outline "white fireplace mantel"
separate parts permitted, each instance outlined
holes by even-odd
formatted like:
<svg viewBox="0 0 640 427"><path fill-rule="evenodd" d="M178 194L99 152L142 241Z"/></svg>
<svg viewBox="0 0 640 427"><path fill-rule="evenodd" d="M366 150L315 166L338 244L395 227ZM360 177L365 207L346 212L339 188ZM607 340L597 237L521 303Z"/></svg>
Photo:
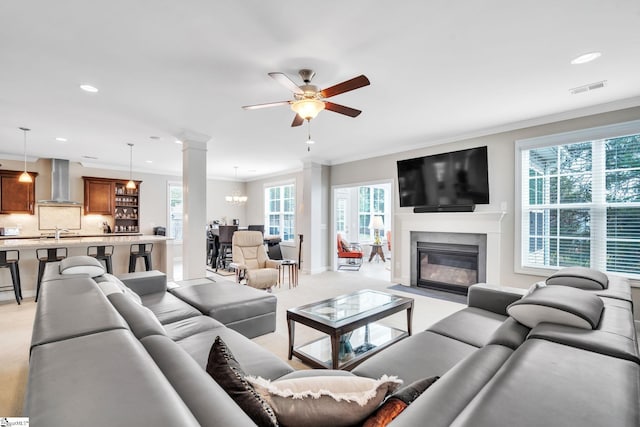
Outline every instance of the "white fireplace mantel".
<svg viewBox="0 0 640 427"><path fill-rule="evenodd" d="M500 284L501 254L500 250L501 232L501 222L506 212L475 212L428 213L412 214L398 214L394 215L395 223L394 229L399 230L399 236L395 239L395 244L400 250L400 254L394 254L396 270L400 269L400 282L406 285L411 285L411 264L410 260L411 248L411 232L469 233L476 234L486 234L487 247L486 282L492 284Z"/></svg>

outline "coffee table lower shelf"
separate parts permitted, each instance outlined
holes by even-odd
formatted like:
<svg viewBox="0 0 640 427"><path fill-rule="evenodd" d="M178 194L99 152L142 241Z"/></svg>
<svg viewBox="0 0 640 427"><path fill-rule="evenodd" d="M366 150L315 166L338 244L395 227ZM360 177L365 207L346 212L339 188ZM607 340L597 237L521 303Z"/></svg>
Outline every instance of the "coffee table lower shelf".
<svg viewBox="0 0 640 427"><path fill-rule="evenodd" d="M348 340L341 341L340 355L338 369L345 370L350 370L374 354L408 336L408 332L377 323L372 323L352 331ZM328 335L294 348L291 354L312 367L332 369L331 339Z"/></svg>

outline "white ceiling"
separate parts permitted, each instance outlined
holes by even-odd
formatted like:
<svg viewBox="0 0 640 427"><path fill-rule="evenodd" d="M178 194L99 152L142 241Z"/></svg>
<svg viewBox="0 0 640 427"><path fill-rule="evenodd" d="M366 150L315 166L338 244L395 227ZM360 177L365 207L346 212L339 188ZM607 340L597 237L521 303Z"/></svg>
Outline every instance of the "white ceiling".
<svg viewBox="0 0 640 427"><path fill-rule="evenodd" d="M0 2L0 157L22 159L22 126L30 127L28 150L30 158L62 158L105 167L129 169L128 142L134 143L134 170L181 174L181 147L173 141L185 131L208 135L208 172L210 177L233 178L235 165L242 180L300 168L306 157L330 164L415 148L458 138L535 123L640 104L640 4L637 0L437 1L322 1L102 0L4 0ZM364 111L355 119L324 110L311 124L311 136L317 143L307 153L307 126L290 128L294 113L286 106L249 111L239 108L243 105L291 99L291 94L266 74L272 71L283 71L298 83L297 69L310 67L317 72L313 83L323 88L364 73L372 85L334 97L330 100ZM572 96L568 89L606 79L606 88ZM570 65L570 59L590 51L602 51L602 57L586 65ZM101 89L94 95L79 90L81 83L89 83ZM67 143L56 142L55 137L68 137Z"/></svg>

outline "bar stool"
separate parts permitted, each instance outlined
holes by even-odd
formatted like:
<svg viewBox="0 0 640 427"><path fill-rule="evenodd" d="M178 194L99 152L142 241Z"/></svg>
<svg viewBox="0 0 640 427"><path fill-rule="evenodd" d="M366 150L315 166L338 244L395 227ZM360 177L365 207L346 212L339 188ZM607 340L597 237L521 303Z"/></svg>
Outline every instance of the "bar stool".
<svg viewBox="0 0 640 427"><path fill-rule="evenodd" d="M14 293L15 298L17 303L21 305L22 296L20 279L19 266L18 264L19 260L19 250L6 250L4 251L0 251L0 268L9 268L11 274L12 282L12 286ZM10 286L0 286L0 288L10 288Z"/></svg>
<svg viewBox="0 0 640 427"><path fill-rule="evenodd" d="M107 273L113 274L112 269L112 257L114 250L114 246L110 245L103 246L89 246L87 249L87 255L96 258L96 259L104 261Z"/></svg>
<svg viewBox="0 0 640 427"><path fill-rule="evenodd" d="M57 248L44 248L36 249L36 256L39 262L37 283L36 296L35 300L37 303L38 299L40 290L41 282L44 272L46 264L50 262L57 262L61 261L67 257L68 253L67 248L63 247L59 247Z"/></svg>
<svg viewBox="0 0 640 427"><path fill-rule="evenodd" d="M152 270L152 262L151 255L153 244L151 243L144 243L142 244L132 244L130 248L129 273L135 272L136 265L138 257L144 259L146 271Z"/></svg>

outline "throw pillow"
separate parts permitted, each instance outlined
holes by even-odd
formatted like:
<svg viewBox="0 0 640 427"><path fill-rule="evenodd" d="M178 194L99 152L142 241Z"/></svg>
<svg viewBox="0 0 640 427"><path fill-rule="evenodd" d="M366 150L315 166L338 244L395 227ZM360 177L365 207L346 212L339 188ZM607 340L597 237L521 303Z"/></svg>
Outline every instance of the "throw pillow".
<svg viewBox="0 0 640 427"><path fill-rule="evenodd" d="M273 409L249 383L245 380L245 374L231 352L222 339L218 336L215 340L210 351L206 369L209 374L245 412L258 426L277 426L278 424L276 416Z"/></svg>
<svg viewBox="0 0 640 427"><path fill-rule="evenodd" d="M320 376L271 381L261 378L250 377L246 378L274 409L280 425L287 427L301 426L310 427L336 427L357 425L366 419L379 405L383 401L387 394L394 391L403 382L395 377L390 377L386 375L377 380L361 377L327 376Z"/></svg>
<svg viewBox="0 0 640 427"><path fill-rule="evenodd" d="M397 391L387 398L383 404L376 410L374 414L367 419L362 427L385 427L405 409L439 378L436 376L418 380Z"/></svg>

